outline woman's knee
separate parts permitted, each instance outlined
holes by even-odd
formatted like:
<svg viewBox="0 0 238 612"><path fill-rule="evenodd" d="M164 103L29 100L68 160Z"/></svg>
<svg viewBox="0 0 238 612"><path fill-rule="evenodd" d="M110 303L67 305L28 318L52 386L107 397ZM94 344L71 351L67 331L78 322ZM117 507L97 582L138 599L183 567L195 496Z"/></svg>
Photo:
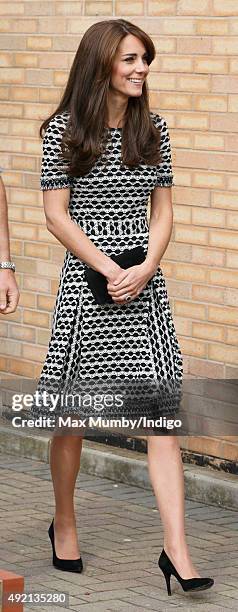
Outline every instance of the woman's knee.
<svg viewBox="0 0 238 612"><path fill-rule="evenodd" d="M176 435L167 434L163 435L159 434L161 435L150 435L146 436L147 442L147 447L149 446L155 448L166 448L166 449L170 448L171 449L176 448L180 445L179 444L178 436Z"/></svg>
<svg viewBox="0 0 238 612"><path fill-rule="evenodd" d="M58 417L53 433L53 437L61 437L70 441L70 438L75 444L75 442L80 441L84 438L85 434L85 428L81 427L76 427L78 428L65 424L59 423L59 419Z"/></svg>

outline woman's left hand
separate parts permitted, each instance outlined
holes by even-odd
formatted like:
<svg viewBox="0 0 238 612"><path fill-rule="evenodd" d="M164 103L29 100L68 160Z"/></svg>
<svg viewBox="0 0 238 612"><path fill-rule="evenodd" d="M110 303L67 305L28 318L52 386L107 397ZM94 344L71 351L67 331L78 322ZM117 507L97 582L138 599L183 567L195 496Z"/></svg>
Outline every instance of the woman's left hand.
<svg viewBox="0 0 238 612"><path fill-rule="evenodd" d="M136 298L145 287L156 271L148 262L144 261L142 264L136 265L126 269L119 273L117 279L112 283L108 282L107 287L108 292L111 296L114 302L121 304L129 303L131 300ZM126 295L130 295L131 298L128 302L125 298Z"/></svg>

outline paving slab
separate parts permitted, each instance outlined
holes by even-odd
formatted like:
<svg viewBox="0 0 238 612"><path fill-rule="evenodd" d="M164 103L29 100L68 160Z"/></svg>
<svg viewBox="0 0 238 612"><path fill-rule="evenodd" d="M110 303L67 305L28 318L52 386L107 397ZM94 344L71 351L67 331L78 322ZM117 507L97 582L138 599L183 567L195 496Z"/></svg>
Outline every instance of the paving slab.
<svg viewBox="0 0 238 612"><path fill-rule="evenodd" d="M13 455L2 452L0 456L0 479L3 487L0 491L0 534L2 541L0 556L0 567L25 576L25 588L27 592L52 590L69 593L69 602L66 607L56 606L25 606L26 612L63 612L67 611L94 612L145 610L158 610L162 612L176 608L186 612L223 612L227 610L238 610L238 512L195 500L185 499L186 532L192 558L201 575L212 575L216 582L211 590L198 593L185 593L175 578L171 577L172 597L168 597L164 577L158 567L158 559L163 543L163 531L160 516L153 493L127 483L121 483L96 475L79 474L76 485L76 515L80 548L84 563L84 572L79 575L58 570L52 566L52 551L47 531L54 512L54 499L49 464L27 458L16 461Z"/></svg>

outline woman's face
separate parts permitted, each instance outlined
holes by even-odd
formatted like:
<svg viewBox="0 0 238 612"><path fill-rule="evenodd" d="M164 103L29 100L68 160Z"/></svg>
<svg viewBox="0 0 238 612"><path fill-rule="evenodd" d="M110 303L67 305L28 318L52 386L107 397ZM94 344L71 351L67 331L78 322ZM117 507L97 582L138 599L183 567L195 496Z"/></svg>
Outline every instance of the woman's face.
<svg viewBox="0 0 238 612"><path fill-rule="evenodd" d="M118 48L113 67L110 84L110 89L116 92L123 94L128 97L135 96L140 96L142 92L143 83L149 71L149 66L147 62L147 52L142 42L136 37L134 35L128 34L121 42Z"/></svg>

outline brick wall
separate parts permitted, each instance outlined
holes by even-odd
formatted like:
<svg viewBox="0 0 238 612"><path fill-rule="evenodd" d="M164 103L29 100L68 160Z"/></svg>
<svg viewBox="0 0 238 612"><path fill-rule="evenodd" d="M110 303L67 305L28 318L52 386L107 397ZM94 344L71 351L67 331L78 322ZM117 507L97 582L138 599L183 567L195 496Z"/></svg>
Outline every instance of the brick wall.
<svg viewBox="0 0 238 612"><path fill-rule="evenodd" d="M113 16L126 18L138 24L152 36L158 54L150 68L149 83L151 109L161 113L168 121L173 151L173 165L176 185L173 189L174 223L172 238L162 263L177 331L184 358L185 374L189 376L228 378L238 377L237 322L238 284L237 266L238 262L237 142L238 120L238 0L224 0L96 1L49 1L19 0L14 2L0 2L1 34L0 63L1 67L0 116L1 148L0 163L5 169L4 178L8 194L12 259L16 260L18 281L21 292L20 306L14 314L0 317L0 334L6 338L1 344L0 370L5 373L35 377L39 375L49 339L53 308L64 250L46 228L39 185L41 142L38 136L39 125L56 107L77 47L85 30L97 20Z"/></svg>

